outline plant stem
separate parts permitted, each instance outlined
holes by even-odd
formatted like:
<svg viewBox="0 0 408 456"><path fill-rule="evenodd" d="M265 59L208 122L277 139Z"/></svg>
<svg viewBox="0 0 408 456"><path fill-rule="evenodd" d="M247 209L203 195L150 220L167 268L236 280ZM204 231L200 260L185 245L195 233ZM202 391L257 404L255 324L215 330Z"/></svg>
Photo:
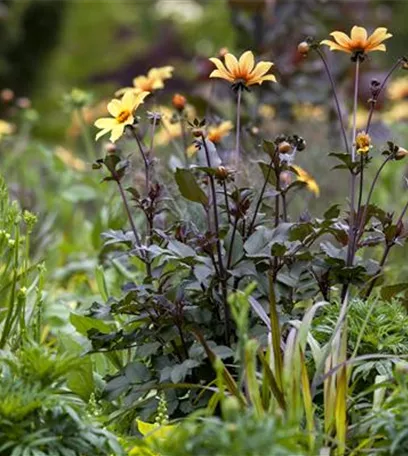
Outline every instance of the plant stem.
<svg viewBox="0 0 408 456"><path fill-rule="evenodd" d="M339 101L335 84L333 77L331 73L325 57L321 50L319 48L315 48L316 51L323 63L325 70L330 82L336 107L338 117L344 142L345 147L348 154L349 152L349 147L346 130L344 123L342 114Z"/></svg>
<svg viewBox="0 0 408 456"><path fill-rule="evenodd" d="M185 163L187 166L189 162L188 157L187 150L188 146L187 141L187 137L184 119L183 119L182 115L179 115L179 120L181 129L183 146L183 150L184 154Z"/></svg>
<svg viewBox="0 0 408 456"><path fill-rule="evenodd" d="M367 122L366 129L366 133L368 133L370 128L372 119L376 104L381 93L389 79L395 70L400 66L403 61L400 57L397 61L391 68L387 74L383 81L377 90L376 93L372 98L370 102L370 109Z"/></svg>
<svg viewBox="0 0 408 456"><path fill-rule="evenodd" d="M227 270L230 268L232 259L232 255L235 238L236 233L237 229L238 223L239 218L236 216L235 217L232 234L231 236L230 247L228 254L227 266Z"/></svg>
<svg viewBox="0 0 408 456"><path fill-rule="evenodd" d="M227 299L227 277L223 262L219 229L219 221L217 205L217 199L214 178L213 174L208 174L212 196L212 203L214 214L214 224L216 237L217 241L216 242L218 262L223 299L225 324L225 340L228 345L230 341L230 311ZM212 168L209 151L207 145L204 135L202 133L201 138L205 152L208 167Z"/></svg>
<svg viewBox="0 0 408 456"><path fill-rule="evenodd" d="M225 200L226 210L227 212L228 222L230 225L231 221L230 207L229 205L227 188L225 180L223 180L223 188Z"/></svg>
<svg viewBox="0 0 408 456"><path fill-rule="evenodd" d="M141 154L142 158L144 162L145 174L145 187L146 195L148 195L149 191L150 174L149 169L150 171L150 164L148 156L145 152L143 148L143 146L136 132L132 126L131 130L132 134L135 139Z"/></svg>
<svg viewBox="0 0 408 456"><path fill-rule="evenodd" d="M259 209L262 202L263 196L265 192L270 176L271 171L272 173L272 166L274 162L274 158L272 158L269 164L268 171L264 181L264 183L255 208L254 214L250 223L247 233L247 237L249 237L253 229Z"/></svg>
<svg viewBox="0 0 408 456"><path fill-rule="evenodd" d="M241 128L240 124L241 120L241 107L242 89L238 87L237 96L237 108L236 112L237 116L236 121L236 136L235 153L233 159L233 164L236 166L240 157L240 140Z"/></svg>
<svg viewBox="0 0 408 456"><path fill-rule="evenodd" d="M387 242L385 247L384 252L379 264L380 270L381 273L384 266L391 249L395 243L396 236L392 241ZM377 280L378 280L378 276L372 280L365 294L365 298L367 299L370 295L374 287ZM397 228L402 222L403 218L405 215L408 209L408 202L407 202L404 207L402 212L396 223Z"/></svg>
<svg viewBox="0 0 408 456"><path fill-rule="evenodd" d="M287 207L286 192L282 192L282 203L283 221L286 223L288 219L287 218Z"/></svg>

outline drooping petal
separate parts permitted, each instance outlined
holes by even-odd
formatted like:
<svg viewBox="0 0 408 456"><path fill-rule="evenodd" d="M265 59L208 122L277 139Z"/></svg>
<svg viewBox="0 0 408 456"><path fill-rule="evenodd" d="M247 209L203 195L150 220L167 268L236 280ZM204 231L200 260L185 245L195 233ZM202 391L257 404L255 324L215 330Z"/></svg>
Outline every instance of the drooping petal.
<svg viewBox="0 0 408 456"><path fill-rule="evenodd" d="M351 50L340 45L330 40L324 40L319 43L322 44L329 46L331 51L335 50L342 51L347 53L351 53Z"/></svg>
<svg viewBox="0 0 408 456"><path fill-rule="evenodd" d="M343 32L339 31L335 31L331 33L330 34L340 46L342 46L349 49L351 41L349 36L348 36Z"/></svg>
<svg viewBox="0 0 408 456"><path fill-rule="evenodd" d="M228 73L220 71L221 70L215 69L217 70L213 70L211 74L208 76L211 78L218 78L225 79L232 83L234 80L235 79L228 75Z"/></svg>
<svg viewBox="0 0 408 456"><path fill-rule="evenodd" d="M235 56L229 53L227 53L224 58L225 60L225 65L227 69L231 74L235 79L239 74L239 63Z"/></svg>
<svg viewBox="0 0 408 456"><path fill-rule="evenodd" d="M119 97L120 96L124 95L125 92L130 91L134 91L140 90L133 87L124 87L119 89L115 92L115 96Z"/></svg>
<svg viewBox="0 0 408 456"><path fill-rule="evenodd" d="M108 103L107 108L108 112L114 117L118 116L122 109L122 105L120 100L114 99L112 101Z"/></svg>
<svg viewBox="0 0 408 456"><path fill-rule="evenodd" d="M110 129L104 129L97 133L97 134L95 138L95 140L99 140L98 139L111 131Z"/></svg>
<svg viewBox="0 0 408 456"><path fill-rule="evenodd" d="M144 103L145 98L149 95L150 95L150 92L145 91L137 93L134 100L134 106L133 110L136 110L139 106L140 104Z"/></svg>
<svg viewBox="0 0 408 456"><path fill-rule="evenodd" d="M372 51L384 51L385 53L386 49L386 46L384 44L380 44L374 47L370 47L369 50Z"/></svg>
<svg viewBox="0 0 408 456"><path fill-rule="evenodd" d="M110 118L104 117L106 118L100 118L96 120L94 124L97 128L104 129L110 129L117 125L117 122L115 118Z"/></svg>
<svg viewBox="0 0 408 456"><path fill-rule="evenodd" d="M216 58L211 58L209 59L217 68L217 70L224 76L211 76L210 74L210 77L220 77L228 80L232 80L234 79L233 75L229 73L220 59Z"/></svg>
<svg viewBox="0 0 408 456"><path fill-rule="evenodd" d="M261 61L256 65L254 69L250 75L250 80L256 80L258 79L268 72L273 65L273 63L271 62Z"/></svg>
<svg viewBox="0 0 408 456"><path fill-rule="evenodd" d="M255 61L253 53L250 51L245 51L241 56L239 60L239 72L241 76L244 76L249 74L253 69L255 65Z"/></svg>
<svg viewBox="0 0 408 456"><path fill-rule="evenodd" d="M365 28L357 26L353 26L351 30L351 40L353 48L355 49L359 47L363 48L366 44L367 40L367 31Z"/></svg>
<svg viewBox="0 0 408 456"><path fill-rule="evenodd" d="M125 125L123 124L119 124L113 128L111 132L110 140L113 142L116 142L123 134L124 129Z"/></svg>

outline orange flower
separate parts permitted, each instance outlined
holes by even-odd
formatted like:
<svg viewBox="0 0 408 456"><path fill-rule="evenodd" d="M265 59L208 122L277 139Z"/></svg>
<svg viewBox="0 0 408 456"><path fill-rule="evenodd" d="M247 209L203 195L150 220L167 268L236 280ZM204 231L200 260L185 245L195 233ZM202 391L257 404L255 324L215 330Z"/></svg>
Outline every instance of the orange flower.
<svg viewBox="0 0 408 456"><path fill-rule="evenodd" d="M229 135L229 134L233 128L233 125L231 121L225 121L218 124L220 125L215 126L211 126L208 128L208 132L207 139L211 141L216 144L220 142L225 136Z"/></svg>
<svg viewBox="0 0 408 456"><path fill-rule="evenodd" d="M295 171L297 175L297 180L305 183L307 189L310 191L317 197L320 195L320 190L318 185L314 178L307 172L302 168L299 166L295 165L291 165L291 166Z"/></svg>
<svg viewBox="0 0 408 456"><path fill-rule="evenodd" d="M393 35L387 32L387 28L381 27L377 28L369 37L366 29L355 25L351 30L350 37L344 33L339 31L335 31L329 34L336 40L334 41L328 40L324 40L320 43L329 46L331 51L336 50L348 53L360 53L365 54L374 51L386 51L386 46L382 43Z"/></svg>
<svg viewBox="0 0 408 456"><path fill-rule="evenodd" d="M138 76L133 79L133 87L127 87L119 90L115 93L116 97L121 95L128 91L132 91L134 94L138 94L142 92L150 92L150 93L163 88L164 86L164 81L171 78L174 67L170 66L163 66L165 67L154 68L150 69L146 75Z"/></svg>
<svg viewBox="0 0 408 456"><path fill-rule="evenodd" d="M372 147L371 143L371 139L369 135L366 132L362 131L357 134L355 142L356 144L356 149L357 153L362 154L367 154Z"/></svg>
<svg viewBox="0 0 408 456"><path fill-rule="evenodd" d="M245 51L238 60L234 55L229 53L225 54L224 58L225 64L219 58L210 58L210 60L217 68L210 74L210 78L219 78L224 79L234 84L241 83L245 86L248 86L256 84L261 84L265 81L277 82L275 76L271 74L267 74L273 65L273 62L262 61L256 64L253 53L250 51Z"/></svg>
<svg viewBox="0 0 408 456"><path fill-rule="evenodd" d="M397 100L404 99L408 98L408 77L403 77L395 80L390 83L387 91L388 93L388 97L393 100Z"/></svg>

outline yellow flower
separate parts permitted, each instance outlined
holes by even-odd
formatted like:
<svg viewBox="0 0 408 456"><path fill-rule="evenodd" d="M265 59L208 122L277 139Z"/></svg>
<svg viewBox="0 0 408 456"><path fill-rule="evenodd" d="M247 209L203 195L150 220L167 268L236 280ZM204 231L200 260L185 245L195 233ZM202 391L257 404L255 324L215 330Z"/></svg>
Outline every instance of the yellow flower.
<svg viewBox="0 0 408 456"><path fill-rule="evenodd" d="M367 154L372 146L371 144L371 140L370 135L363 131L357 134L355 142L356 144L356 149L357 153L362 154Z"/></svg>
<svg viewBox="0 0 408 456"><path fill-rule="evenodd" d="M11 124L7 122L0 119L0 140L1 140L3 136L12 134L14 131L14 126Z"/></svg>
<svg viewBox="0 0 408 456"><path fill-rule="evenodd" d="M403 77L395 80L390 83L387 91L388 95L389 98L393 100L399 100L403 99L408 98L408 77Z"/></svg>
<svg viewBox="0 0 408 456"><path fill-rule="evenodd" d="M126 126L128 125L132 125L134 121L134 112L144 100L144 98L150 93L146 92L142 92L136 95L131 91L124 94L121 100L115 99L108 103L107 108L112 117L107 117L101 118L95 121L94 125L101 130L96 136L96 140L107 133L111 132L110 139L113 142L117 141L122 135Z"/></svg>
<svg viewBox="0 0 408 456"><path fill-rule="evenodd" d="M161 106L158 110L161 115L160 129L155 136L155 144L158 146L163 146L168 144L171 140L176 139L182 137L182 130L181 125L179 121L173 123L171 120L173 116L173 111L165 106ZM184 111L186 116L187 120L193 120L196 116L195 110L192 106L187 104Z"/></svg>
<svg viewBox="0 0 408 456"><path fill-rule="evenodd" d="M208 129L207 139L211 141L216 144L220 142L224 137L229 135L229 134L233 128L233 125L231 121L224 121L219 124L220 125L214 126L210 126Z"/></svg>
<svg viewBox="0 0 408 456"><path fill-rule="evenodd" d="M303 182L305 183L308 190L311 191L317 198L320 194L320 190L319 187L317 183L310 174L305 171L304 169L299 166L295 165L291 165L291 166L296 172L297 176L296 176L298 181Z"/></svg>
<svg viewBox="0 0 408 456"><path fill-rule="evenodd" d="M402 102L395 103L395 104L388 112L384 113L383 117L384 119L387 123L391 123L396 121L407 120L408 118L408 101L400 101Z"/></svg>
<svg viewBox="0 0 408 456"><path fill-rule="evenodd" d="M86 170L86 165L84 161L79 158L74 156L74 154L70 151L64 148L65 147L58 146L55 151L55 155L67 166L77 171L81 171L81 172Z"/></svg>
<svg viewBox="0 0 408 456"><path fill-rule="evenodd" d="M172 425L163 425L147 423L137 419L138 431L143 435L145 440L148 445L154 442L154 440L159 441L166 439L178 426ZM147 448L136 447L129 451L129 456L160 456Z"/></svg>
<svg viewBox="0 0 408 456"><path fill-rule="evenodd" d="M348 53L361 53L365 54L374 51L386 51L386 46L382 43L393 35L387 32L387 28L381 27L377 28L369 37L366 29L355 25L351 30L350 37L344 33L339 31L335 31L329 34L336 40L334 41L328 40L324 40L320 43L329 46L331 51L336 50Z"/></svg>
<svg viewBox="0 0 408 456"><path fill-rule="evenodd" d="M273 62L261 61L255 65L255 61L253 53L250 51L245 51L238 60L234 55L229 53L225 54L224 58L225 64L219 58L210 58L210 60L217 68L210 74L210 78L219 78L224 79L234 84L237 83L241 83L247 86L257 84L261 84L265 81L277 82L275 76L271 74L267 74L273 65Z"/></svg>
<svg viewBox="0 0 408 456"><path fill-rule="evenodd" d="M171 78L175 67L169 66L162 67L149 69L147 75L143 75L133 78L133 87L127 87L119 90L114 94L117 96L121 95L127 91L131 91L136 94L143 92L153 92L156 90L162 89L164 86L164 81Z"/></svg>

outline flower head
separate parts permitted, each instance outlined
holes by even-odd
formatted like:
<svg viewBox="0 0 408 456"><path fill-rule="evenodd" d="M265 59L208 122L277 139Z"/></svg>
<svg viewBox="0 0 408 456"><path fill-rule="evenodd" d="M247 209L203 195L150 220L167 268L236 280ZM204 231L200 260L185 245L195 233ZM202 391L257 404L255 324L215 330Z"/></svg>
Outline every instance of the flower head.
<svg viewBox="0 0 408 456"><path fill-rule="evenodd" d="M114 95L121 95L127 91L131 91L136 94L143 92L153 92L156 90L162 89L164 86L164 81L171 78L175 67L169 66L162 67L156 68L151 68L146 75L137 76L133 80L133 87L129 87L123 88L117 91Z"/></svg>
<svg viewBox="0 0 408 456"><path fill-rule="evenodd" d="M388 97L393 100L397 100L406 99L408 98L408 77L403 77L395 80L390 83L388 89Z"/></svg>
<svg viewBox="0 0 408 456"><path fill-rule="evenodd" d="M121 100L115 99L108 103L107 108L112 117L107 117L101 118L95 121L94 125L102 130L96 135L96 140L107 133L111 132L110 139L113 142L117 141L122 135L127 124L128 125L132 125L134 121L134 112L142 102L143 103L144 99L150 92L142 92L136 95L131 91L124 94Z"/></svg>
<svg viewBox="0 0 408 456"><path fill-rule="evenodd" d="M366 132L362 131L357 134L355 142L356 144L356 149L357 153L362 154L367 154L372 147L371 143L371 139L369 135Z"/></svg>
<svg viewBox="0 0 408 456"><path fill-rule="evenodd" d="M387 32L387 28L381 27L377 28L369 37L366 29L355 25L351 30L350 37L344 33L339 31L335 31L329 34L334 38L335 41L328 40L324 40L320 43L329 46L331 51L336 50L348 53L363 55L373 51L386 51L386 46L382 43L393 35Z"/></svg>
<svg viewBox="0 0 408 456"><path fill-rule="evenodd" d="M1 140L3 136L12 134L14 131L14 126L11 124L7 122L0 119L0 140Z"/></svg>
<svg viewBox="0 0 408 456"><path fill-rule="evenodd" d="M216 144L220 142L226 136L228 136L233 128L233 125L231 121L224 121L219 124L220 125L214 126L210 126L208 129L207 139L211 141Z"/></svg>
<svg viewBox="0 0 408 456"><path fill-rule="evenodd" d="M317 198L320 194L320 190L318 185L314 178L302 168L299 166L295 165L291 165L291 166L295 171L297 176L297 180L305 183L308 190L311 191Z"/></svg>
<svg viewBox="0 0 408 456"><path fill-rule="evenodd" d="M219 58L210 58L210 60L217 68L210 74L210 78L219 78L224 79L234 84L242 83L245 87L256 84L261 84L265 81L277 82L275 76L271 74L267 74L273 65L273 62L262 61L256 64L253 53L250 51L245 51L238 60L234 55L228 53L224 55L224 64Z"/></svg>

